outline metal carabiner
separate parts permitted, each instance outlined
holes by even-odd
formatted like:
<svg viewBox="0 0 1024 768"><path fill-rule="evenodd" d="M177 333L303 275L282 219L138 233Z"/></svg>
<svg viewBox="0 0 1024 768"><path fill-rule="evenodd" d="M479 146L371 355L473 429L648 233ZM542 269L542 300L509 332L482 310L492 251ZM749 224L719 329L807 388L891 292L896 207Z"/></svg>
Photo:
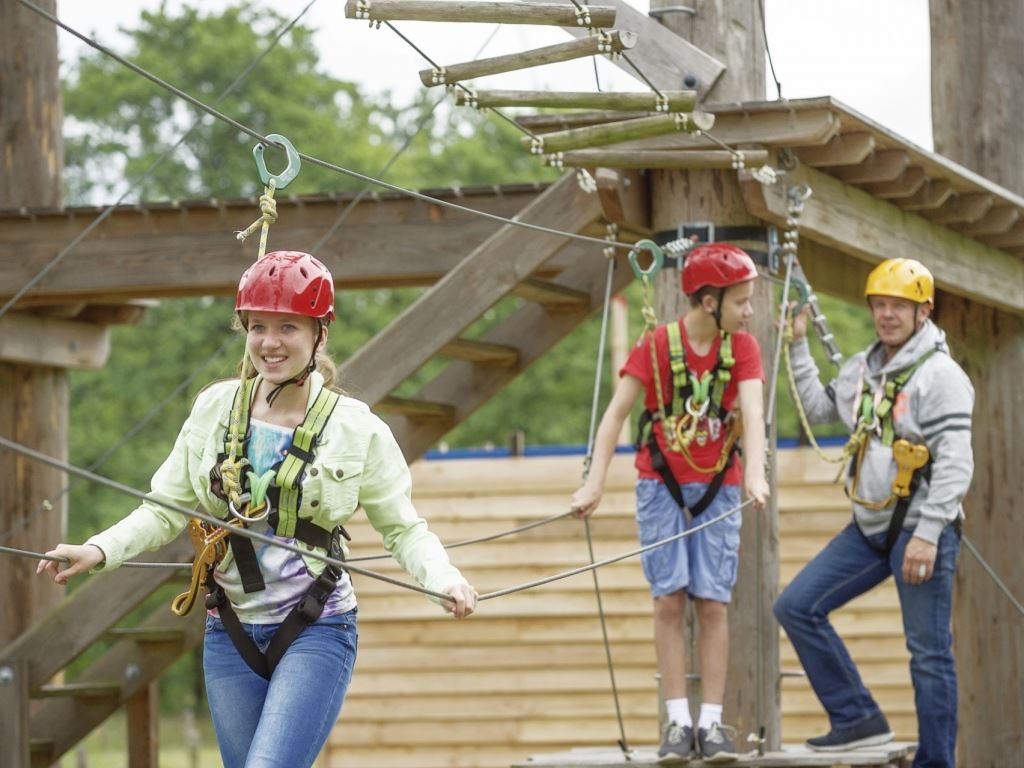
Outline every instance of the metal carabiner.
<svg viewBox="0 0 1024 768"><path fill-rule="evenodd" d="M249 516L239 511L235 506L233 502L229 501L228 506L229 512L237 519L245 523L250 523L263 521L268 517L271 510L271 506L269 500L265 500L262 514L255 516Z"/></svg>
<svg viewBox="0 0 1024 768"><path fill-rule="evenodd" d="M628 255L629 262L637 279L641 280L653 278L662 267L664 260L664 255L661 247L653 241L648 239L642 239L637 242L630 251ZM646 269L640 267L637 260L637 254L638 250L646 250L651 254L652 262L650 266Z"/></svg>
<svg viewBox="0 0 1024 768"><path fill-rule="evenodd" d="M279 134L268 134L266 140L283 145L288 160L288 164L284 171L278 174L270 174L266 166L264 155L267 146L262 142L258 142L253 149L253 154L261 180L265 186L269 186L272 179L276 189L282 189L297 176L301 168L301 160L293 144L285 137Z"/></svg>

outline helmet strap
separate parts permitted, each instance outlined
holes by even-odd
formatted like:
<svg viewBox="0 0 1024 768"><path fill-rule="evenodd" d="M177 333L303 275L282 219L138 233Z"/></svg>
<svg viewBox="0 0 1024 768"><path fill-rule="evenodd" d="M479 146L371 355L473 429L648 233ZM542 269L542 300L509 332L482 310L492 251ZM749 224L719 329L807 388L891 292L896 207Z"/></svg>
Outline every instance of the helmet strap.
<svg viewBox="0 0 1024 768"><path fill-rule="evenodd" d="M712 314L715 320L716 327L720 332L722 329L721 323L722 305L726 289L725 287L719 287L718 292L716 307Z"/></svg>

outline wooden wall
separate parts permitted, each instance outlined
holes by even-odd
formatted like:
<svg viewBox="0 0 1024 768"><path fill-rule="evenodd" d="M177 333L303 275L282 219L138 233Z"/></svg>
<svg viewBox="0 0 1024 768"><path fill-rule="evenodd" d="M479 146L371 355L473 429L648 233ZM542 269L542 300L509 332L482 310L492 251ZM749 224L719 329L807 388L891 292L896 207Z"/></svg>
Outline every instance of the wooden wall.
<svg viewBox="0 0 1024 768"><path fill-rule="evenodd" d="M356 587L360 600L360 647L355 676L341 717L322 758L322 765L372 767L508 766L532 754L588 745L614 745L619 737L591 575L584 574L529 591L484 602L471 620L455 623L424 597L357 575ZM414 466L414 499L433 529L447 542L504 530L563 511L581 475L581 456L421 461ZM600 569L599 574L627 739L633 745L656 744L658 713L649 594L637 558ZM900 738L912 740L917 729L895 590L888 584L836 615L836 622ZM834 471L807 450L782 450L779 457L782 585L848 520L849 510L841 488L830 484ZM453 559L482 594L588 563L583 524L569 518L522 534L453 551ZM636 548L632 455L618 455L612 465L606 497L591 525L598 559ZM799 741L828 728L820 707L804 678L786 678L783 683L783 742ZM349 527L354 539L352 556L380 552L378 535L364 521ZM784 637L780 659L784 672L801 669ZM359 564L392 575L401 572L389 559Z"/></svg>

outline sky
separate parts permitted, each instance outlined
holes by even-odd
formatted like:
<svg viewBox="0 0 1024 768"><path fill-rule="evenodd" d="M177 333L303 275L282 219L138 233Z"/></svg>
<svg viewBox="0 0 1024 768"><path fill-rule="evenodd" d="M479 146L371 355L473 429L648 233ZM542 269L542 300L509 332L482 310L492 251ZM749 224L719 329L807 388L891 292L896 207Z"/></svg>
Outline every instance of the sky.
<svg viewBox="0 0 1024 768"><path fill-rule="evenodd" d="M830 95L927 150L932 148L928 0L764 0L768 42L784 97L792 99ZM344 0L318 0L303 21L316 31L316 42L324 69L337 78L357 82L368 93L391 92L399 103L407 103L422 88L417 73L426 66L419 56L387 28L369 29L368 23L344 18ZM157 9L161 0L58 0L58 16L71 26L120 51L124 49L124 39L117 28L134 26L142 9ZM434 59L443 64L472 59L494 30L495 25L444 23L400 22L395 25ZM593 90L596 75L589 59L496 76L477 81L486 87L564 90ZM498 55L569 40L559 28L505 25L499 28L482 55ZM645 90L644 85L604 59L597 60L602 89ZM309 0L276 0L271 7L288 19L294 17ZM58 34L62 59L73 57L84 45L62 31ZM226 0L202 0L202 7L212 10L229 4ZM627 0L640 11L647 12L650 3L641 0ZM767 98L777 98L769 72ZM164 0L170 9L182 5L181 0ZM174 83L187 91L188 83Z"/></svg>

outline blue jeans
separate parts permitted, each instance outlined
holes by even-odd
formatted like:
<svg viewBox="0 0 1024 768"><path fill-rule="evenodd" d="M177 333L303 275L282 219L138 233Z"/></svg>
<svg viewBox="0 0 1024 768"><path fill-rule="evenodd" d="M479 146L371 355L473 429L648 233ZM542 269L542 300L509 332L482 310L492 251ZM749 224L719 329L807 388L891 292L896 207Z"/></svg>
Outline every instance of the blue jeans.
<svg viewBox="0 0 1024 768"><path fill-rule="evenodd" d="M224 768L298 768L312 765L336 722L351 678L357 650L356 614L352 611L324 619L306 628L288 648L269 681L252 671L238 653L219 620L208 616L204 645L204 665L207 696ZM280 625L242 624L263 653Z"/></svg>
<svg viewBox="0 0 1024 768"><path fill-rule="evenodd" d="M940 536L933 576L921 585L909 585L902 580L902 563L906 546L913 531L902 530L888 558L873 547L884 547L886 533L865 538L853 522L840 532L794 579L775 602L774 612L793 644L813 688L829 716L833 729L845 729L882 713L865 686L847 650L828 619L828 614L893 575L898 592L914 690L920 743L912 766L954 766L957 725L957 685L951 631L952 586L960 542L957 532L948 525Z"/></svg>

